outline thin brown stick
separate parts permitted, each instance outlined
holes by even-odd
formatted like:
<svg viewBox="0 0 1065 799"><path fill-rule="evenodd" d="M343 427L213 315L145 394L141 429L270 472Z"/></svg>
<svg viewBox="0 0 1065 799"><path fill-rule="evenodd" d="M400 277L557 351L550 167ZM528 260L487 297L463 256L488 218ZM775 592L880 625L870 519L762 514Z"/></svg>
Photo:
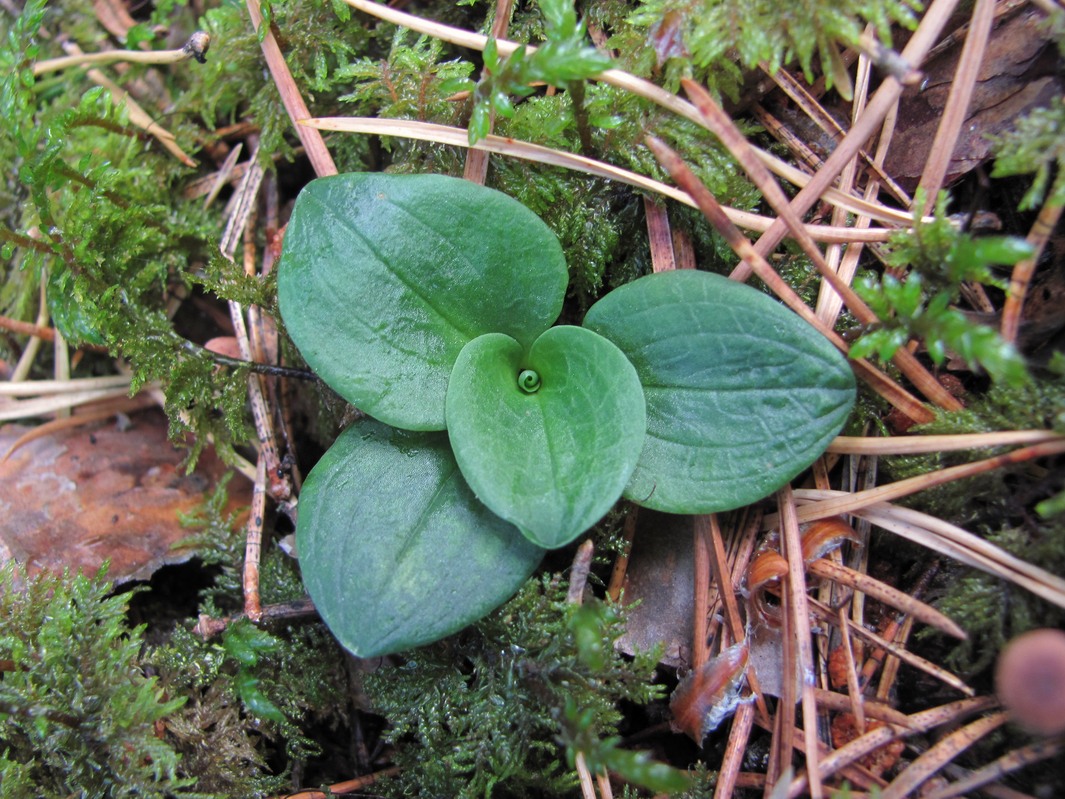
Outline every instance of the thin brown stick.
<svg viewBox="0 0 1065 799"><path fill-rule="evenodd" d="M706 532L705 516L696 516L692 526L693 534L694 602L692 656L692 671L696 672L704 666L709 657L707 637L707 623L709 599L710 563L708 536Z"/></svg>
<svg viewBox="0 0 1065 799"><path fill-rule="evenodd" d="M789 483L778 492L778 501L781 525L781 536L788 567L787 586L792 634L798 645L798 670L801 676L801 694L803 725L803 735L806 747L807 766L810 777L810 792L814 799L820 799L823 791L818 771L817 706L814 691L814 665L809 618L808 597L806 591L805 568L794 499ZM791 682L787 676L785 682Z"/></svg>
<svg viewBox="0 0 1065 799"><path fill-rule="evenodd" d="M309 620L318 618L318 612L310 598L303 598L286 602L262 605L259 624L287 623L300 619ZM200 615L192 631L206 640L221 634L231 624L246 618L246 614L240 613L220 618L214 618L204 614Z"/></svg>
<svg viewBox="0 0 1065 799"><path fill-rule="evenodd" d="M930 213L935 205L936 197L944 181L960 131L966 117L994 18L995 0L976 0L969 29L955 72L951 87L918 187L925 192L924 209L919 209L923 215Z"/></svg>
<svg viewBox="0 0 1065 799"><path fill-rule="evenodd" d="M266 30L261 42L261 46L268 68L280 94L287 113L295 128L297 134L318 177L338 174L337 169L321 135L317 130L297 123L311 116L287 65L272 30ZM263 23L259 0L245 0L254 29L257 33Z"/></svg>
<svg viewBox="0 0 1065 799"><path fill-rule="evenodd" d="M35 76L76 66L109 64L119 62L160 65L177 63L193 58L203 63L210 43L210 35L198 30L182 48L159 51L125 50L110 50L91 53L81 53L39 61L34 64L32 72Z"/></svg>

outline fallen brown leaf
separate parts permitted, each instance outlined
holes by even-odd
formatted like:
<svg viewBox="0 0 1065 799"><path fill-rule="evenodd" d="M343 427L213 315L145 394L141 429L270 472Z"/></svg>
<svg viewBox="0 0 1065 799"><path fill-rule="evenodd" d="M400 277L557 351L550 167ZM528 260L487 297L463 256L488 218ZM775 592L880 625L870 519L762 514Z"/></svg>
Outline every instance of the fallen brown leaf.
<svg viewBox="0 0 1065 799"><path fill-rule="evenodd" d="M205 449L193 474L185 474L184 452L168 441L166 420L159 412L153 411L135 415L128 426L107 422L57 432L22 445L0 467L0 508L6 521L0 532L0 565L15 559L32 574L45 570L81 569L92 573L110 559L108 578L116 582L146 579L160 566L188 561L195 551L174 546L192 534L178 523L178 513L192 511L217 484L227 470L212 452ZM250 503L250 487L242 477L229 483L231 508ZM0 429L0 450L5 450L29 428L7 424Z"/></svg>

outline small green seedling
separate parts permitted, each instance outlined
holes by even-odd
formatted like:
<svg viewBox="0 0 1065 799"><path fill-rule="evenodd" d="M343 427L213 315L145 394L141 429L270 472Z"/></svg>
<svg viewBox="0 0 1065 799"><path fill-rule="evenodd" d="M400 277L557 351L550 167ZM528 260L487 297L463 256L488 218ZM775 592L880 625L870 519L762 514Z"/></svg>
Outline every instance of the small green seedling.
<svg viewBox="0 0 1065 799"><path fill-rule="evenodd" d="M304 582L321 615L344 646L364 658L405 649L451 634L501 604L536 568L544 549L566 545L599 520L620 497L670 513L709 513L735 508L763 498L809 466L840 430L855 400L854 378L843 356L797 317L758 291L709 273L690 271L646 276L612 292L592 307L581 326L558 325L569 274L557 238L533 212L500 192L450 177L349 174L315 180L299 195L288 227L278 279L280 314L303 357L328 385L371 417L347 429L308 476L301 495L297 542Z"/></svg>

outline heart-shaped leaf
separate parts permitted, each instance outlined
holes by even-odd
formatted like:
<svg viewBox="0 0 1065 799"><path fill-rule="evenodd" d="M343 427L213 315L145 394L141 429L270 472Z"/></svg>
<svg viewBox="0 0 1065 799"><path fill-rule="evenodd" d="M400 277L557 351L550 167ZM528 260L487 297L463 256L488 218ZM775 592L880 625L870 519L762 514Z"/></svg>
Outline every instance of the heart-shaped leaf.
<svg viewBox="0 0 1065 799"><path fill-rule="evenodd" d="M614 342L634 365L642 383L647 403L647 436L644 449L625 495L644 506L672 513L710 513L747 505L773 492L811 464L843 426L855 399L855 382L847 362L827 340L786 308L754 289L714 274L686 270L646 276L611 292L590 309L583 324Z"/></svg>
<svg viewBox="0 0 1065 799"><path fill-rule="evenodd" d="M444 429L444 394L453 363L465 343L487 332L503 332L528 345L558 318L569 275L557 238L537 216L508 195L459 179L436 175L397 176L366 173L334 176L313 180L299 195L287 229L278 278L279 306L288 331L306 361L329 386L366 413L395 426L415 430Z"/></svg>
<svg viewBox="0 0 1065 799"><path fill-rule="evenodd" d="M479 498L496 513L515 524L537 545L556 548L572 540L602 517L620 496L641 452L646 421L643 394L635 370L618 348L590 330L562 325L544 332L527 351L519 342L503 334L482 335L465 346L455 364L447 392L447 429L461 470Z"/></svg>
<svg viewBox="0 0 1065 799"><path fill-rule="evenodd" d="M345 431L308 475L300 497L296 542L304 583L322 618L342 645L357 656L370 657L400 651L439 639L480 618L509 598L537 567L544 551L527 541L515 527L496 516L475 498L457 467L445 434L398 431L365 419Z"/></svg>

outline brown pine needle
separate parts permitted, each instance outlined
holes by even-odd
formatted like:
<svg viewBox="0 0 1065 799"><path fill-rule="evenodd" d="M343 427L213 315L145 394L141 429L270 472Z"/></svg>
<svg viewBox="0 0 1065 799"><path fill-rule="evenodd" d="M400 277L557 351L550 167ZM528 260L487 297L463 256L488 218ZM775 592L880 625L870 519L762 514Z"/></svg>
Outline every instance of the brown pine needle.
<svg viewBox="0 0 1065 799"><path fill-rule="evenodd" d="M790 485L786 485L777 493L780 512L782 542L789 569L786 584L792 636L797 643L798 669L801 678L801 696L803 728L811 796L817 799L824 795L818 770L817 707L814 691L814 660L811 642L808 601L801 541L794 499ZM777 711L790 713L790 708L782 701ZM786 678L785 686L792 681Z"/></svg>
<svg viewBox="0 0 1065 799"><path fill-rule="evenodd" d="M1065 750L1065 736L1036 742L1012 751L961 779L943 788L922 794L923 799L950 799L978 789L1015 771L1032 764L1060 756Z"/></svg>
<svg viewBox="0 0 1065 799"><path fill-rule="evenodd" d="M751 703L744 703L739 706L732 721L728 740L719 770L714 792L714 799L731 799L734 791L738 785L740 772L747 750L747 746L754 723L755 709Z"/></svg>
<svg viewBox="0 0 1065 799"><path fill-rule="evenodd" d="M919 186L925 193L925 207L918 210L923 214L929 213L934 207L937 195L944 181L961 128L965 121L990 32L996 4L994 0L976 0L969 31L965 40L945 106L931 146Z"/></svg>
<svg viewBox="0 0 1065 799"><path fill-rule="evenodd" d="M966 717L995 707L997 703L993 697L981 697L961 700L937 707L908 716L908 727L890 725L877 728L822 757L820 764L820 778L825 781L844 767L852 764L884 745L898 738L904 738L949 723L955 723ZM795 799L803 793L808 783L806 774L802 774L791 783L787 795L789 799Z"/></svg>
<svg viewBox="0 0 1065 799"><path fill-rule="evenodd" d="M800 522L806 522L831 516L856 512L873 504L895 500L914 493L1005 466L1065 453L1065 441L1056 440L1026 447L976 462L946 468L863 491L856 492L806 505L800 508L798 512Z"/></svg>
<svg viewBox="0 0 1065 799"><path fill-rule="evenodd" d="M909 717L900 711L884 703L870 700L865 700L863 704L866 716L872 719L904 727L909 725ZM816 688L815 692L819 706L828 710L843 712L851 712L851 696Z"/></svg>
<svg viewBox="0 0 1065 799"><path fill-rule="evenodd" d="M880 635L869 630L851 619L847 619L847 628L850 634L877 649L882 649L885 655L890 655L938 680L948 686L967 696L973 696L976 692L962 680L948 671ZM833 626L839 623L838 614L832 609L810 597L808 603L813 612L822 622Z"/></svg>
<svg viewBox="0 0 1065 799"><path fill-rule="evenodd" d="M335 175L338 171L320 133L316 130L299 125L298 121L308 118L310 113L286 63L285 58L272 32L268 28L261 40L261 47L269 70L280 95L288 116L295 126L297 134L318 177ZM254 31L258 32L263 23L259 0L245 0Z"/></svg>
<svg viewBox="0 0 1065 799"><path fill-rule="evenodd" d="M1005 712L1000 712L979 719L947 735L915 760L882 792L882 799L904 799L908 796L915 795L916 789L934 774L968 748L1008 721L1009 715Z"/></svg>
<svg viewBox="0 0 1065 799"><path fill-rule="evenodd" d="M818 558L807 564L807 570L813 575L845 585L860 591L915 618L923 623L961 640L967 640L966 632L953 621L936 609L916 599L907 593L870 576L824 558Z"/></svg>
<svg viewBox="0 0 1065 799"><path fill-rule="evenodd" d="M276 799L327 799L328 797L359 792L382 779L398 775L400 771L400 767L390 767L374 773L328 786L328 792L316 790L306 790L289 793L274 798Z"/></svg>

